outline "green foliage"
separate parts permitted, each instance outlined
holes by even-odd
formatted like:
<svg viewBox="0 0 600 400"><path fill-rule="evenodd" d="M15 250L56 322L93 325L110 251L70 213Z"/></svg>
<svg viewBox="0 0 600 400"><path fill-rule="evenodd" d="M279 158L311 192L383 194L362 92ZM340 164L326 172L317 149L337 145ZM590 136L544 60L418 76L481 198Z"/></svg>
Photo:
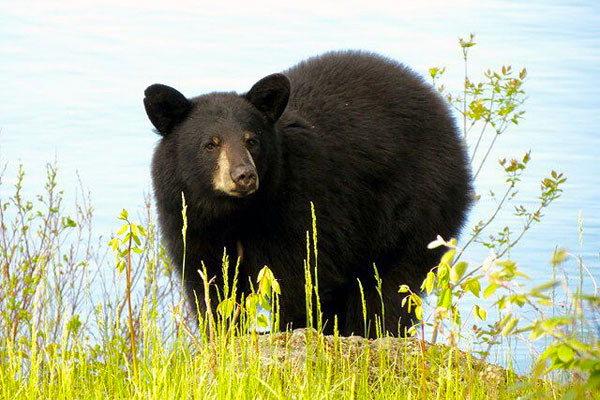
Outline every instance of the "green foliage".
<svg viewBox="0 0 600 400"><path fill-rule="evenodd" d="M566 370L578 372L575 376L586 377L586 385L577 387L568 392L581 394L586 390L600 390L600 343L585 336L578 335L577 324L584 312L583 307L575 308L574 312L560 316L549 317L545 314L551 306L554 311L554 303L548 292L556 287L560 282L552 281L529 289L521 281L531 279L519 270L516 263L509 259L500 259L493 254L481 264L470 269L467 262L451 263L458 249L455 241L446 241L439 237L428 245L433 248L445 245L448 249L438 265L429 272L421 287L435 304L430 316L423 314L420 308L422 304L420 297L404 285L399 288L399 293L410 293L403 300L409 311L414 307L420 307L415 317L422 322L409 331L414 335L427 324L426 319L432 317L432 342L436 342L439 332L445 332L448 345L455 346L461 338L474 345L484 345L484 349L478 352L486 357L492 346L498 344L500 339L511 337L531 343L548 336L552 341L539 356L533 374L537 378L554 370ZM494 299L492 304L499 319L488 324L486 328L476 327L474 338L469 335L466 322L461 313L460 303L466 301L468 296L473 296L476 302L470 312L481 321L487 321L488 315L484 305L476 300ZM569 254L563 249L556 249L550 262L554 268L567 260ZM523 307L528 307L538 315L533 320L527 321L520 317ZM597 296L583 296L594 310L599 308L600 302ZM571 304L576 304L582 297L570 295ZM522 335L529 331L528 338Z"/></svg>
<svg viewBox="0 0 600 400"><path fill-rule="evenodd" d="M46 168L47 176L44 194L28 199L23 192L25 173L23 166L19 166L14 187L14 195L0 199L0 337L25 346L20 350L27 353L28 341L35 337L42 328L42 322L47 317L49 324L44 340L48 343L60 341L64 328L70 336L81 335L79 314L84 308L83 293L86 289L86 278L90 259L79 255L87 252L91 240L89 232L92 211L83 193L84 203L77 207L75 215L65 215L63 209L63 192L57 188L57 172L55 164L48 164Z"/></svg>
<svg viewBox="0 0 600 400"><path fill-rule="evenodd" d="M600 343L597 339L591 342L584 341L585 337L581 337L573 327L578 323L577 313L570 315L535 319L533 323L524 330L530 331L529 340L534 341L544 338L550 338L551 342L540 355L535 366L536 377L554 370L568 371L572 374L578 373L587 376L585 387L572 389L569 395L580 396L585 389L600 390ZM563 248L554 252L551 262L555 268L567 260L568 254ZM597 309L600 304L598 296L588 296L576 295L573 300L577 300L582 297L589 301L591 305ZM584 313L580 307L576 312Z"/></svg>
<svg viewBox="0 0 600 400"><path fill-rule="evenodd" d="M487 239L481 239L482 232L491 225L506 204L518 197L517 187L531 159L531 150L520 158L500 159L499 164L505 173L507 186L501 198L497 199L495 193L489 192L498 205L487 219L480 221L474 226L471 236L462 248L458 248L455 240L446 241L440 237L428 244L430 249L446 246L447 250L436 267L429 272L421 287L424 294L428 295L433 307L430 315L416 314L424 338L425 325L431 326L431 340L435 343L440 333L444 333L448 344L452 346L461 340L484 346L479 353L487 357L492 346L510 338L522 339L531 343L542 338L551 338L551 342L537 359L534 377L539 377L555 369L573 371L588 382L584 387L575 387L567 395L579 396L586 390L597 390L600 386L600 351L597 341L583 335L585 318L582 298L589 299L591 308L597 310L597 296L584 297L579 284L579 294L574 296L566 289L572 311L560 316L555 316L554 289L560 284L555 279L557 267L567 259L567 252L563 249L555 251L552 258L553 281L528 290L524 282L530 278L521 272L513 260L506 258L533 224L541 221L543 210L559 197L566 179L563 174L553 171L541 181L538 206L531 208L516 204L513 214L523 222L517 232L507 225ZM469 52L475 45L473 34L467 39L459 39L466 68L463 92L459 95L449 94L439 81L447 68L431 68L429 72L433 83L463 118L463 132L466 141L474 127L479 127L480 131L472 148L471 159L473 164L479 161L474 177L478 176L496 141L512 125L517 125L524 113L521 107L526 99L523 86L527 73L524 68L516 75L511 66L504 66L498 71L485 70L483 82L474 83L466 72ZM479 242L492 252L482 264L459 261L466 248L473 242ZM480 321L487 321L490 301L498 318L483 327L474 325L475 343L466 325L471 314ZM403 301L409 309L420 306L417 295L404 286L399 291L409 293ZM460 306L470 296L475 303L465 319ZM534 311L538 317L528 322L521 317L524 306ZM493 133L487 149L480 155L482 140L489 130ZM580 279L582 283L584 265L579 257ZM412 334L417 334L419 325L410 330ZM545 314L550 307L552 311L552 318ZM528 339L522 336L529 331Z"/></svg>
<svg viewBox="0 0 600 400"><path fill-rule="evenodd" d="M147 398L215 397L256 398L430 398L434 392L448 398L484 398L490 394L501 399L513 397L504 387L515 379L513 374L506 383L500 379L493 386L477 378L482 372L476 361L463 354L427 347L414 347L415 341L398 341L398 347L388 347L385 340L354 348L355 339L344 339L336 335L326 339L318 330L305 332L305 346L299 347L280 333L262 337L257 331L268 322L258 311L258 306L271 311L271 330L277 333L278 297L282 293L277 280L268 267L263 268L254 281L256 290L246 294L236 293L237 265L233 277L227 276L229 257L223 256L224 287L220 288L220 300L213 314L205 313L196 329L192 316L186 316L180 295L167 302L169 295L180 290L161 280L168 276L171 268L162 264L164 255L162 248L158 247L152 218L138 224L125 210L119 217L121 225L109 242L114 254L114 291L102 293L92 301L84 292L84 305L93 304L92 314L86 314L83 306L77 314L55 303L69 292L76 269L71 270L66 281L47 279L31 280L36 286L27 292L17 291L1 303L3 315L12 315L12 304L19 304L33 316L26 320L35 322L20 329L17 340L8 334L0 337L0 398L7 398ZM307 273L311 282L312 313L318 313L317 278L312 276L318 261L316 219L313 213L313 234L308 235L311 268ZM77 226L73 228L58 208L52 212L58 230L51 230L54 234L85 225L80 217L71 217ZM12 284L12 274L25 268L27 258L14 252L11 260L23 260L18 269L6 263L11 253L2 253L3 267L10 266L9 274L3 275L2 285ZM421 298L415 294L406 301L420 315L422 308ZM21 249L32 248L37 236L21 236ZM553 388L545 384L540 388L529 388L519 393L549 393ZM10 234L19 230L3 229L0 242L12 243ZM1 319L3 332L12 332L15 321ZM47 258L53 267L65 260L57 254ZM16 223L22 219L18 212L10 215L10 222ZM28 307L19 296L34 296ZM58 312L63 313L59 325L54 322ZM96 258L83 253L83 260L91 261ZM466 386L469 377L480 384ZM35 203L27 211L37 215ZM205 275L206 283L211 285L212 277ZM5 213L4 226L11 226ZM126 316L120 313L131 304ZM2 206L5 211L10 208L3 200ZM282 359L276 354L291 355ZM379 326L378 333L387 332ZM460 267L453 272L460 275Z"/></svg>
<svg viewBox="0 0 600 400"><path fill-rule="evenodd" d="M259 272L257 279L258 288L256 292L251 293L246 297L245 308L241 310L248 314L249 320L256 320L256 328L266 330L272 323L264 313L259 313L259 306L270 315L274 317L276 313L277 307L272 305L278 304L278 297L281 293L279 285L272 272L266 265ZM231 303L233 299L229 298L223 301ZM220 307L223 303L222 301L219 305Z"/></svg>
<svg viewBox="0 0 600 400"><path fill-rule="evenodd" d="M142 225L132 223L129 221L127 211L123 209L118 219L125 222L119 229L116 236L109 241L108 245L116 253L116 265L118 270L122 273L126 268L126 261L131 252L141 254L145 251L141 248L142 244L142 240L147 237L147 233Z"/></svg>

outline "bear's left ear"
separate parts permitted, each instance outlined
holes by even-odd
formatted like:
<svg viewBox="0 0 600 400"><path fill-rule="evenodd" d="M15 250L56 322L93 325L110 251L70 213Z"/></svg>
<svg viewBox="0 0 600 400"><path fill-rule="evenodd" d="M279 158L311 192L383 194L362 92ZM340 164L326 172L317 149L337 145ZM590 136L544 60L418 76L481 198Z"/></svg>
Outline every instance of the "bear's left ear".
<svg viewBox="0 0 600 400"><path fill-rule="evenodd" d="M268 76L257 82L244 97L249 101L260 111L273 121L277 121L285 109L287 105L290 93L290 84L289 79L283 74L277 73Z"/></svg>
<svg viewBox="0 0 600 400"><path fill-rule="evenodd" d="M175 124L183 119L191 108L191 104L183 94L171 87L160 84L153 84L145 90L144 104L148 117L160 134L164 136L168 134Z"/></svg>

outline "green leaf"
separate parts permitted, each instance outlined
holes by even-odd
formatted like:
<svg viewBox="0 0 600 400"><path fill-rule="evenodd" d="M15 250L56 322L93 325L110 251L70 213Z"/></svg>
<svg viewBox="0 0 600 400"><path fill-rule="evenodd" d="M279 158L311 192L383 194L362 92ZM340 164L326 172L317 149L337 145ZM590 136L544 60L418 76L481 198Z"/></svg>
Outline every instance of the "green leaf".
<svg viewBox="0 0 600 400"><path fill-rule="evenodd" d="M272 291L279 293L279 284L275 289L274 282L276 285L276 281L272 272L267 266L264 266L259 272L257 279L259 285L258 292L271 297Z"/></svg>
<svg viewBox="0 0 600 400"><path fill-rule="evenodd" d="M401 285L399 288L398 293L405 293L409 292L409 286L407 285Z"/></svg>
<svg viewBox="0 0 600 400"><path fill-rule="evenodd" d="M119 236L123 234L128 230L129 226L129 224L124 224L119 230L117 233L118 237Z"/></svg>
<svg viewBox="0 0 600 400"><path fill-rule="evenodd" d="M529 336L528 340L532 342L537 340L542 337L546 335L546 334L543 329L541 329L537 327L535 327L531 332Z"/></svg>
<svg viewBox="0 0 600 400"><path fill-rule="evenodd" d="M127 220L128 218L128 212L124 209L123 209L120 214L119 219L123 220Z"/></svg>
<svg viewBox="0 0 600 400"><path fill-rule="evenodd" d="M422 306L423 302L423 301L419 295L415 293L413 293L410 295L411 303L417 306Z"/></svg>
<svg viewBox="0 0 600 400"><path fill-rule="evenodd" d="M586 383L586 387L593 389L597 388L600 384L600 370L596 370L591 372L589 377L588 378Z"/></svg>
<svg viewBox="0 0 600 400"><path fill-rule="evenodd" d="M496 261L496 265L498 265L508 269L513 269L516 265L516 263L511 260L507 259L508 260L502 260Z"/></svg>
<svg viewBox="0 0 600 400"><path fill-rule="evenodd" d="M438 306L444 307L446 308L450 308L452 304L452 294L451 289L447 288L443 290L438 299Z"/></svg>
<svg viewBox="0 0 600 400"><path fill-rule="evenodd" d="M485 321L487 316L487 312L478 305L475 305L474 308L474 312L475 314L480 320Z"/></svg>
<svg viewBox="0 0 600 400"><path fill-rule="evenodd" d="M216 310L224 318L229 318L233 312L235 304L235 299L233 298L228 298L219 303Z"/></svg>
<svg viewBox="0 0 600 400"><path fill-rule="evenodd" d="M480 283L478 279L471 278L466 281L464 287L477 297L481 296L480 295L480 289L481 291Z"/></svg>
<svg viewBox="0 0 600 400"><path fill-rule="evenodd" d="M450 280L455 283L458 282L463 275L466 270L467 266L467 262L462 261L460 262L459 262L453 266L450 272Z"/></svg>
<svg viewBox="0 0 600 400"><path fill-rule="evenodd" d="M273 280L271 282L272 292L273 292L280 295L281 293L280 287L278 282L274 277ZM315 289L316 291L316 288Z"/></svg>
<svg viewBox="0 0 600 400"><path fill-rule="evenodd" d="M448 264L444 263L440 263L438 266L437 275L437 287L441 289L441 288L445 288L448 284L449 280L449 276L450 268Z"/></svg>
<svg viewBox="0 0 600 400"><path fill-rule="evenodd" d="M455 254L455 250L453 249L452 249L448 251L442 256L440 264L441 263L445 263L449 265L451 264Z"/></svg>
<svg viewBox="0 0 600 400"><path fill-rule="evenodd" d="M494 283L492 283L485 289L483 294L484 298L485 299L489 298L492 294L494 294L496 290L498 287L498 285Z"/></svg>
<svg viewBox="0 0 600 400"><path fill-rule="evenodd" d="M119 241L117 237L116 237L112 239L111 239L108 244L113 250L118 250Z"/></svg>
<svg viewBox="0 0 600 400"><path fill-rule="evenodd" d="M600 360L596 359L589 359L585 360L585 359L579 361L578 366L580 369L585 371L596 370L600 371Z"/></svg>
<svg viewBox="0 0 600 400"><path fill-rule="evenodd" d="M439 71L439 68L435 67L433 67L429 69L429 73L432 78L434 78L438 75Z"/></svg>
<svg viewBox="0 0 600 400"><path fill-rule="evenodd" d="M268 327L269 323L268 319L265 314L260 314L257 318L257 324L259 327L266 328Z"/></svg>
<svg viewBox="0 0 600 400"><path fill-rule="evenodd" d="M258 295L253 293L253 294L248 295L245 302L246 310L248 310L252 315L256 313L256 310L259 299L258 300Z"/></svg>
<svg viewBox="0 0 600 400"><path fill-rule="evenodd" d="M570 339L566 342L569 347L576 351L583 352L587 352L591 351L591 346L589 344L583 343L575 339ZM595 360L600 363L600 359Z"/></svg>
<svg viewBox="0 0 600 400"><path fill-rule="evenodd" d="M420 321L422 321L423 315L423 307L419 306L418 306L416 307L415 308L415 314L416 318Z"/></svg>
<svg viewBox="0 0 600 400"><path fill-rule="evenodd" d="M554 282L549 282L535 287L530 291L534 293L539 293L550 289L557 286L560 283L556 281L552 281Z"/></svg>
<svg viewBox="0 0 600 400"><path fill-rule="evenodd" d="M137 225L137 227L141 236L145 237L147 236L147 232L146 231L141 225Z"/></svg>
<svg viewBox="0 0 600 400"><path fill-rule="evenodd" d="M518 321L518 318L514 317L511 317L505 325L501 332L501 336L505 337L512 333L512 332Z"/></svg>
<svg viewBox="0 0 600 400"><path fill-rule="evenodd" d="M269 311L269 313L272 309L271 303L270 303L267 295L262 295L264 296L260 296L259 302L260 306L266 311Z"/></svg>
<svg viewBox="0 0 600 400"><path fill-rule="evenodd" d="M536 362L533 374L536 378L540 378L544 372L546 368L546 363L545 359L542 359L540 355L537 362Z"/></svg>
<svg viewBox="0 0 600 400"><path fill-rule="evenodd" d="M133 234L132 237L133 241L139 246L141 245L141 243L137 235Z"/></svg>
<svg viewBox="0 0 600 400"><path fill-rule="evenodd" d="M557 348L557 354L560 360L564 362L564 363L568 363L569 362L574 358L575 354L574 350L572 349L568 346L563 344Z"/></svg>
<svg viewBox="0 0 600 400"><path fill-rule="evenodd" d="M566 249L558 249L560 250L556 250L553 254L552 261L551 261L554 266L563 262L567 259L568 255Z"/></svg>
<svg viewBox="0 0 600 400"><path fill-rule="evenodd" d="M521 307L524 305L527 300L527 296L523 294L516 294L510 296L509 301L513 304L515 304Z"/></svg>
<svg viewBox="0 0 600 400"><path fill-rule="evenodd" d="M126 266L124 260L119 260L117 263L117 268L121 273L125 270Z"/></svg>
<svg viewBox="0 0 600 400"><path fill-rule="evenodd" d="M507 305L507 297L503 295L504 296L500 296L500 297L496 303L498 309L501 310L505 309L505 308Z"/></svg>
<svg viewBox="0 0 600 400"><path fill-rule="evenodd" d="M79 315L76 314L72 316L72 317L66 326L67 330L70 332L76 333L79 329L82 324L79 318Z"/></svg>
<svg viewBox="0 0 600 400"><path fill-rule="evenodd" d="M431 293L434 287L435 281L435 274L431 271L429 271L426 278L423 282L421 289L424 289L428 295Z"/></svg>
<svg viewBox="0 0 600 400"><path fill-rule="evenodd" d="M63 225L66 227L76 227L76 223L71 218L67 216L66 218L63 218Z"/></svg>
<svg viewBox="0 0 600 400"><path fill-rule="evenodd" d="M264 280L270 280L273 275L271 270L265 265L259 272L257 278L257 282L259 283Z"/></svg>

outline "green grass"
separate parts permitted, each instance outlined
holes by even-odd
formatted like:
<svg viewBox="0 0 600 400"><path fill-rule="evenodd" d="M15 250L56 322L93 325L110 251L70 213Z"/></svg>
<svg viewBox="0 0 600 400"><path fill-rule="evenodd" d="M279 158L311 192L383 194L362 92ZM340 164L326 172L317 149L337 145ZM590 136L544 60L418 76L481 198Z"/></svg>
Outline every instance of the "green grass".
<svg viewBox="0 0 600 400"><path fill-rule="evenodd" d="M357 344L358 339L327 338L313 331L297 331L291 334L255 335L217 335L213 342L192 340L179 328L179 336L166 344L158 326L151 320L146 320L140 328L137 339L139 344L138 366L134 370L128 350L123 340L116 340L93 347L80 343L68 344L68 337L55 346L39 347L34 340L27 346L6 341L2 342L0 374L0 395L4 398L80 398L287 398L440 398L444 399L485 398L514 398L519 394L529 393L535 398L556 396L564 392L565 387L518 377L508 371L502 372L499 368L489 372L468 355L451 348L433 347L423 352L415 339L376 340L375 345ZM519 383L520 391L510 390L514 383Z"/></svg>
<svg viewBox="0 0 600 400"><path fill-rule="evenodd" d="M565 380L540 379L532 373L526 377L483 362L453 345L432 345L417 337L402 339L387 337L371 340L355 337L325 336L318 331L321 325L317 293L317 238L315 221L311 235L307 232L307 259L305 266L308 324L317 328L261 335L250 329L257 321L262 324L269 322L258 318L256 306L273 307L271 325L277 326L277 299L279 295L276 278L265 269L255 284L256 291L241 298L231 287L223 288L220 306L196 324L183 302L176 274L172 274L156 235L149 202L145 224L131 223L126 211L119 217L126 223L110 243L116 254L115 262L90 245L91 208L88 203L77 206L74 217L65 215L62 205L62 194L56 190L56 170L49 165L46 193L35 200L26 200L21 191L24 172L20 171L14 196L3 199L0 208L0 257L2 261L0 288L0 398L12 399L197 398L265 398L416 399L559 398L566 393L584 393L583 379L572 376ZM229 260L224 256L225 271Z"/></svg>

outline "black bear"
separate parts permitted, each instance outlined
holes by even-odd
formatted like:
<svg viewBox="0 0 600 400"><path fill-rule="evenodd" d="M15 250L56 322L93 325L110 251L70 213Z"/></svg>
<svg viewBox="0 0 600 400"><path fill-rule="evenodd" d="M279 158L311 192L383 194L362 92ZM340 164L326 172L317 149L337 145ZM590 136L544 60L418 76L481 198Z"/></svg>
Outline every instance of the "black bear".
<svg viewBox="0 0 600 400"><path fill-rule="evenodd" d="M317 218L319 292L326 332L331 332L335 314L341 334L374 335L372 322L369 332L364 332L362 300L357 279L362 283L369 320L381 313L381 300L376 288L373 264L377 266L381 278L386 330L393 334L402 334L413 318L401 305L400 284L408 284L416 293L428 271L437 264L442 250L427 250L427 244L439 235L445 238L457 237L472 200L471 174L465 148L448 106L435 89L405 65L369 52L344 51L332 52L303 61L291 69L262 78L245 94L230 92L207 94L189 99L171 87L156 83L145 90L144 105L149 118L161 137L152 160L152 176L161 230L168 253L176 265L182 266L182 191L189 206L184 278L186 290L195 309L197 296L201 308L205 294L198 270L203 260L217 286L222 284L221 262L224 248L235 258L241 257L239 291L249 293L248 277L255 277L262 266L269 266L280 283L282 294L280 300L282 326L303 327L306 323L303 261L306 257L306 232L311 226L310 202L314 203Z"/></svg>

